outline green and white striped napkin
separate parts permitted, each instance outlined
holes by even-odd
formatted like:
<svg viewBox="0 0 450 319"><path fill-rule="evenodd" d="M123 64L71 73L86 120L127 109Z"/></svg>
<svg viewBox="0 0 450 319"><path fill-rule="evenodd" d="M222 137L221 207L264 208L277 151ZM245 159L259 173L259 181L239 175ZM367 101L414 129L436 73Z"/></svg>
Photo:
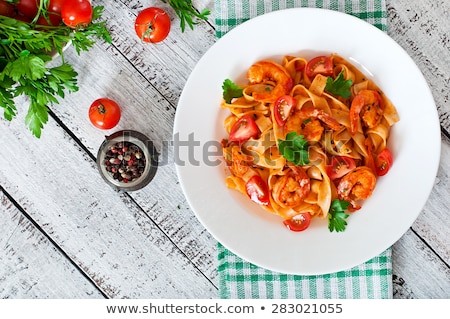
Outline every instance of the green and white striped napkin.
<svg viewBox="0 0 450 319"><path fill-rule="evenodd" d="M303 276L277 273L254 265L242 259L231 252L219 243L218 250L219 298L230 299L244 298L275 299L379 299L392 298L393 293L392 284L392 274L391 247L380 255L356 267L335 273L315 276ZM216 34L219 38L239 24L261 14L272 11L296 7L316 7L341 11L358 17L378 27L383 31L387 30L386 0L243 0L237 1L215 0L215 10Z"/></svg>

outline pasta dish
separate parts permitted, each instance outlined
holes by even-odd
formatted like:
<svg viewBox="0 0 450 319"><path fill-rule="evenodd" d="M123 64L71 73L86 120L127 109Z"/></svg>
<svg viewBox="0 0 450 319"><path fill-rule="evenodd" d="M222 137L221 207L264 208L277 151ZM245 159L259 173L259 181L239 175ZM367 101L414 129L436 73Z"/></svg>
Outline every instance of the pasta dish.
<svg viewBox="0 0 450 319"><path fill-rule="evenodd" d="M271 60L258 61L247 69L247 83L235 83L229 79L224 80L222 107L231 111L223 123L228 136L222 140L223 154L230 173L226 178L226 186L242 193L268 211L280 216L288 229L295 231L305 230L314 218L327 219L330 231L344 231L347 224L346 220L349 215L361 208L365 199L369 198L374 190L378 179L388 172L393 163L392 153L387 147L390 129L399 119L396 108L374 82L366 77L359 69L337 54L318 56L309 60L302 57L284 56L280 64Z"/></svg>

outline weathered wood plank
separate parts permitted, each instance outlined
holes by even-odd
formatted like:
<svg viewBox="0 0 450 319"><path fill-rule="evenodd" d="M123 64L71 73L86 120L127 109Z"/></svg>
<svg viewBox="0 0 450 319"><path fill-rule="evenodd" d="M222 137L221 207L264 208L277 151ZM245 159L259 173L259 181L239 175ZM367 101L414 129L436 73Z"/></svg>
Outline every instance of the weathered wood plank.
<svg viewBox="0 0 450 319"><path fill-rule="evenodd" d="M393 270L394 298L401 299L432 299L441 298L446 299L450 298L450 268L443 262L436 255L419 237L410 230L393 246Z"/></svg>
<svg viewBox="0 0 450 319"><path fill-rule="evenodd" d="M0 157L8 159L20 158L20 161L10 160L3 162L0 177L3 186L35 221L96 284L110 297L123 298L136 298L140 297L157 298L208 298L216 295L216 288L191 262L147 215L126 195L119 195L102 181L92 160L52 119L47 125L45 134L38 140L31 136L19 121L8 122L0 120L0 145L10 145L0 149Z"/></svg>
<svg viewBox="0 0 450 319"><path fill-rule="evenodd" d="M424 75L432 91L440 117L440 121L443 128L448 132L450 131L450 105L449 101L450 91L450 2L446 0L428 0L420 1L398 0L387 0L388 24L388 34L407 51L416 63ZM420 119L418 119L418 126L420 126Z"/></svg>
<svg viewBox="0 0 450 319"><path fill-rule="evenodd" d="M100 291L81 273L47 237L28 220L0 189L0 214L2 222L0 224L0 264L0 299L22 298L104 298Z"/></svg>

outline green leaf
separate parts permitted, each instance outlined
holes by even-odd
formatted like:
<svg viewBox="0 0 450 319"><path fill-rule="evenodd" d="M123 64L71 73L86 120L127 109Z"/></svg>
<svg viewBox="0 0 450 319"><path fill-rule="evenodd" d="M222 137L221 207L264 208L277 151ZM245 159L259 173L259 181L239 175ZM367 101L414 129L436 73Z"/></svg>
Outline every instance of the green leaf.
<svg viewBox="0 0 450 319"><path fill-rule="evenodd" d="M43 77L46 71L45 63L40 57L33 55L27 56L22 56L12 62L8 63L4 70L5 74L11 77L14 81L18 81L22 78L33 80L39 79Z"/></svg>
<svg viewBox="0 0 450 319"><path fill-rule="evenodd" d="M299 135L295 132L291 132L286 135L286 140L278 140L278 147L280 152L286 160L295 164L296 165L305 165L309 163L309 154L308 149L309 145L307 140L305 140L303 135Z"/></svg>
<svg viewBox="0 0 450 319"><path fill-rule="evenodd" d="M347 98L351 96L351 92L352 80L345 80L343 75L343 71L341 71L334 81L332 77L328 77L326 82L325 91L326 91L337 96L341 96L342 97Z"/></svg>
<svg viewBox="0 0 450 319"><path fill-rule="evenodd" d="M168 3L174 10L176 14L180 19L180 27L183 33L185 31L186 23L193 31L194 25L199 24L199 20L207 20L208 16L210 13L210 9L204 9L199 13L194 7L191 0L162 0L163 2ZM195 17L197 20L193 21Z"/></svg>
<svg viewBox="0 0 450 319"><path fill-rule="evenodd" d="M233 98L238 98L243 96L243 88L240 87L233 82L229 79L225 79L222 86L223 92L223 97L226 102L227 103L231 103L231 102Z"/></svg>
<svg viewBox="0 0 450 319"><path fill-rule="evenodd" d="M328 215L328 227L330 232L334 231L339 232L345 231L347 224L346 219L350 216L344 212L348 207L350 203L346 201L336 199L332 201Z"/></svg>
<svg viewBox="0 0 450 319"><path fill-rule="evenodd" d="M36 102L32 100L29 107L28 112L25 118L25 123L29 128L33 135L39 138L41 135L42 129L44 125L48 120L48 111L47 107Z"/></svg>

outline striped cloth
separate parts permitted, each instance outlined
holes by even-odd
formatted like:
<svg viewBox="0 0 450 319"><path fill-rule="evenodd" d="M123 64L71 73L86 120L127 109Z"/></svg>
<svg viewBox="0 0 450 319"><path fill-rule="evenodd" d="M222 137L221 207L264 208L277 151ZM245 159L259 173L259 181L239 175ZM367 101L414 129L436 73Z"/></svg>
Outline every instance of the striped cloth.
<svg viewBox="0 0 450 319"><path fill-rule="evenodd" d="M218 243L219 297L226 299L235 298L282 299L288 298L307 299L324 299L328 298L337 299L383 299L392 298L393 294L392 281L392 273L391 248L374 258L360 265L347 270L325 275L311 276L303 276L277 273L254 265L237 256ZM358 17L378 27L383 31L387 30L386 0L359 0L355 1L345 0L245 0L236 1L215 0L215 11L216 33L218 39L239 24L254 17L267 12L288 8L299 7L317 7L341 11Z"/></svg>

